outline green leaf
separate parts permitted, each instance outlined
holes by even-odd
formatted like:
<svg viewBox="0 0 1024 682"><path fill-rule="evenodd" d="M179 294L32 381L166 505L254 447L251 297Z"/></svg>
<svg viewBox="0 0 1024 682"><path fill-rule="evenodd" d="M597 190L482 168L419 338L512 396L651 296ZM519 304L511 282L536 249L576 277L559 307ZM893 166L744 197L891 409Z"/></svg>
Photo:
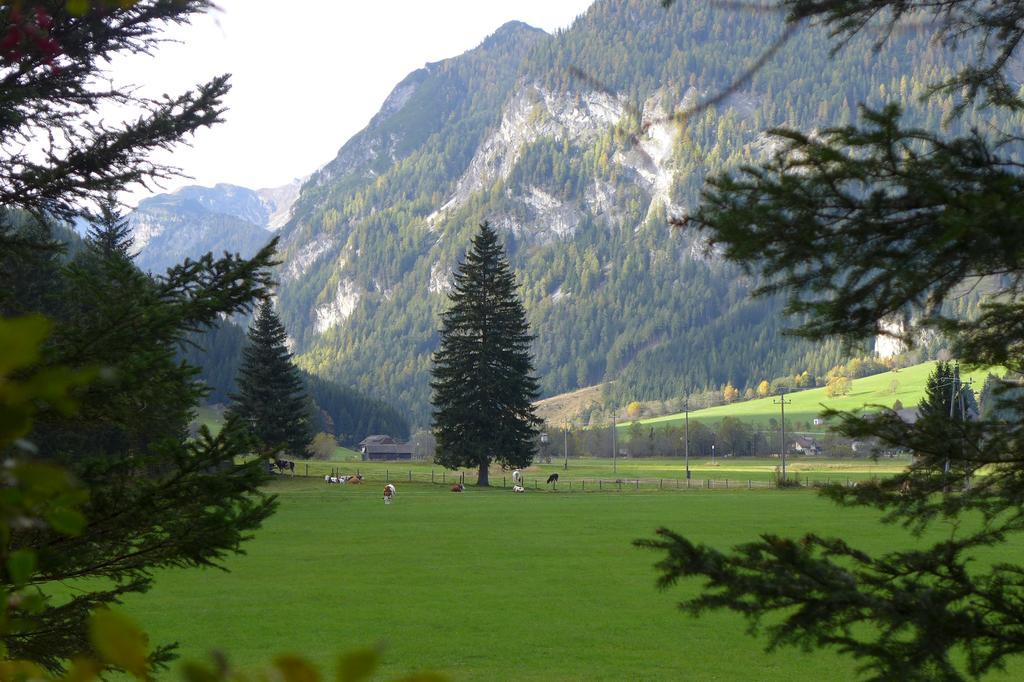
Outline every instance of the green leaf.
<svg viewBox="0 0 1024 682"><path fill-rule="evenodd" d="M90 621L90 635L94 648L104 662L123 669L141 680L147 678L149 670L148 653L148 637L135 622L123 614L107 609L100 609L93 612Z"/></svg>
<svg viewBox="0 0 1024 682"><path fill-rule="evenodd" d="M13 552L8 559L7 564L7 571L12 583L17 586L21 586L25 584L34 572L36 567L36 556L34 551L29 549L20 549Z"/></svg>
<svg viewBox="0 0 1024 682"><path fill-rule="evenodd" d="M181 675L185 682L216 682L221 678L215 671L201 664L194 662L186 662L181 667Z"/></svg>
<svg viewBox="0 0 1024 682"><path fill-rule="evenodd" d="M46 675L43 669L35 663L22 660L16 660L14 661L0 661L0 680L35 680L46 679Z"/></svg>
<svg viewBox="0 0 1024 682"><path fill-rule="evenodd" d="M67 12L73 16L82 17L87 13L90 7L88 0L67 0L65 7L66 7Z"/></svg>
<svg viewBox="0 0 1024 682"><path fill-rule="evenodd" d="M65 507L60 507L50 511L46 516L46 520L55 531L62 534L71 536L80 534L86 524L86 519L84 515L76 510Z"/></svg>
<svg viewBox="0 0 1024 682"><path fill-rule="evenodd" d="M319 674L315 668L307 661L297 656L287 655L277 657L274 661L273 665L280 672L284 682L319 682L320 678Z"/></svg>
<svg viewBox="0 0 1024 682"><path fill-rule="evenodd" d="M89 682L98 678L103 670L103 666L92 658L80 657L73 660L69 669L63 678L61 678L61 682Z"/></svg>
<svg viewBox="0 0 1024 682"><path fill-rule="evenodd" d="M379 665L379 655L375 650L365 649L346 653L339 658L337 670L337 682L358 682L370 678Z"/></svg>
<svg viewBox="0 0 1024 682"><path fill-rule="evenodd" d="M39 359L41 344L50 334L52 323L42 315L30 315L11 319L0 319L0 347L4 348L0 356L0 376L8 375L12 370L23 368L35 363Z"/></svg>

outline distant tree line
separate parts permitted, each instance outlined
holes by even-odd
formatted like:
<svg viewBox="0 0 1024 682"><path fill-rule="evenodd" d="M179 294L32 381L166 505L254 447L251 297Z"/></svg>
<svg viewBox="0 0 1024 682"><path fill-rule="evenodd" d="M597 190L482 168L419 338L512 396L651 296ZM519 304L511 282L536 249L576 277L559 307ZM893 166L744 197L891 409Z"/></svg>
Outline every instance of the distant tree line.
<svg viewBox="0 0 1024 682"><path fill-rule="evenodd" d="M711 458L713 453L718 457L764 457L776 455L780 452L780 431L778 421L773 419L766 427L735 417L727 417L711 425L692 419L689 424L690 457ZM660 425L644 424L638 421L619 426L616 441L620 456L639 457L680 458L684 456L685 429L682 424ZM585 457L612 458L612 427L607 426L565 430L559 427L548 427L549 444L538 453L543 458L559 459L567 451L570 458ZM851 456L850 439L838 439L822 432L815 435L824 456ZM787 452L791 452L796 438L807 433L811 425L803 421L787 419Z"/></svg>

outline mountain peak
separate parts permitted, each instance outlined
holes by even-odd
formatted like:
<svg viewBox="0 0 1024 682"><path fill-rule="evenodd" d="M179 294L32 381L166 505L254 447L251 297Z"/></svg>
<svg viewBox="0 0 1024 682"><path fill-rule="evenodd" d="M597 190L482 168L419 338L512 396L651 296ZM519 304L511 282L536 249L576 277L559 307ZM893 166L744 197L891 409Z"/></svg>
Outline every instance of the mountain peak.
<svg viewBox="0 0 1024 682"><path fill-rule="evenodd" d="M543 30L529 25L524 22L516 20L512 20L502 25L492 34L483 41L482 45L485 49L494 47L520 38L524 36L529 36L548 35Z"/></svg>

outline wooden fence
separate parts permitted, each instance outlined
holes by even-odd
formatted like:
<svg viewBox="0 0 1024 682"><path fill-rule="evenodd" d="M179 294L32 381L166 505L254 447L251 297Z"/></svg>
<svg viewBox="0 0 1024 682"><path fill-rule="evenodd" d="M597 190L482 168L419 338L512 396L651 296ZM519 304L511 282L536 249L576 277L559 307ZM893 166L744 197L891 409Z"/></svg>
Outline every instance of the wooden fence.
<svg viewBox="0 0 1024 682"><path fill-rule="evenodd" d="M546 479L526 476L522 480L523 486L530 490L555 490L565 492L619 492L640 491L769 489L779 487L771 477L766 480L718 478L713 479L657 478L625 478L581 477L565 478L550 484L545 483ZM441 469L428 472L396 469L362 474L364 482L384 483L416 482L447 486L460 483L469 487L477 483L476 476ZM827 477L816 479L795 476L790 479L805 487L819 487L829 485L856 485L848 478ZM494 487L511 488L513 484L510 473L500 477L492 476L489 483ZM297 461L295 475L299 476L323 478L323 474L310 474L308 464ZM352 474L352 469L346 467L345 472ZM357 466L354 473L360 473Z"/></svg>

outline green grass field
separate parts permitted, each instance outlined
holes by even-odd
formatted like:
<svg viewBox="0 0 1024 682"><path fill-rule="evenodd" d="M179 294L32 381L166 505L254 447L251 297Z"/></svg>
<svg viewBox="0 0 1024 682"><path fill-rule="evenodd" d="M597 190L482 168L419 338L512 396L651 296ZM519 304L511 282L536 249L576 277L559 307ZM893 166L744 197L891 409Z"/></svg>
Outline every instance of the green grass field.
<svg viewBox="0 0 1024 682"><path fill-rule="evenodd" d="M826 397L824 388L810 389L787 394L786 398L793 401L785 407L787 422L794 421L810 422L826 408L850 411L873 405L892 407L897 399L906 407L915 407L923 396L928 376L934 369L934 361L902 369L897 372L889 372L853 380L850 394L833 398ZM725 416L732 416L763 427L768 425L771 419L779 419L780 411L776 396L719 406L691 412L689 418L709 425L719 423ZM662 425L682 425L683 414L673 414L639 421L643 424ZM965 380L974 379L974 391L979 394L989 370L977 370L963 375ZM894 379L899 385L895 393L890 389ZM629 423L621 423L619 429L628 428Z"/></svg>
<svg viewBox="0 0 1024 682"><path fill-rule="evenodd" d="M223 424L223 414L221 409L210 406L201 406L196 408L196 415L194 421L206 427L215 435L219 433Z"/></svg>
<svg viewBox="0 0 1024 682"><path fill-rule="evenodd" d="M838 509L809 491L709 490L580 494L471 489L460 495L426 483L398 483L398 496L393 505L382 504L379 485L329 486L315 479L278 477L270 488L280 496L281 508L245 547L247 555L229 559L230 572L183 570L161 572L151 593L128 600L126 608L144 624L155 641L179 640L183 657L194 660L217 648L246 670L267 665L275 653L302 652L330 675L337 652L381 644L385 652L381 680L423 669L441 670L457 680L732 680L853 679L856 664L827 651L807 652L789 649L765 654L765 641L747 638L743 621L732 614L716 614L696 620L679 613L675 601L700 589L693 581L666 592L656 590L653 564L660 556L630 546L633 539L650 536L662 524L723 549L765 533L836 535L873 552L915 541L896 528L878 526L875 513L859 509ZM1000 549L999 559L1024 561L1024 548L1019 543ZM1019 679L1024 667L1014 667L1002 679ZM933 539L949 529L937 527Z"/></svg>
<svg viewBox="0 0 1024 682"><path fill-rule="evenodd" d="M361 461L362 457L362 454L356 451L339 445L336 448L332 460L336 462L352 462Z"/></svg>

